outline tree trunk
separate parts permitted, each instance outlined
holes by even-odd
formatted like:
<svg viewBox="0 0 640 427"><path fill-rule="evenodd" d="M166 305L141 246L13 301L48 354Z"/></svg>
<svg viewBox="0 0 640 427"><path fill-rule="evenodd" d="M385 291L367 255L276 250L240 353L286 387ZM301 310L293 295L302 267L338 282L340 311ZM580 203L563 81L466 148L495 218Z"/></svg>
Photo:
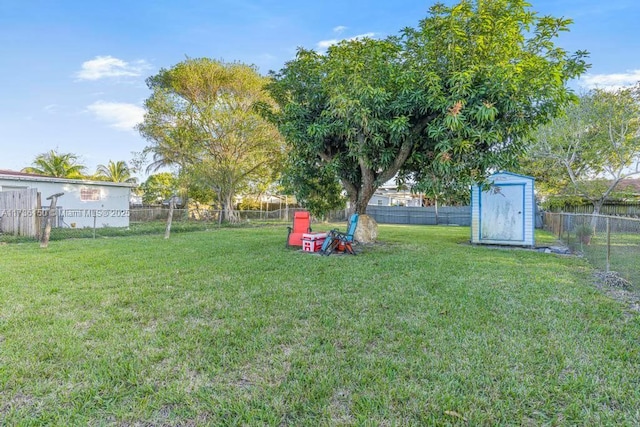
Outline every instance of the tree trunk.
<svg viewBox="0 0 640 427"><path fill-rule="evenodd" d="M349 203L348 214L350 215L354 213L365 214L368 203L373 196L377 188L373 179L364 180L358 185L351 182L341 177L341 181L347 193Z"/></svg>
<svg viewBox="0 0 640 427"><path fill-rule="evenodd" d="M358 188L352 185L344 185L345 189L346 189L349 201L348 214L350 215L354 213L365 214L369 202L375 192L375 190L378 188L372 185L367 188L362 187Z"/></svg>
<svg viewBox="0 0 640 427"><path fill-rule="evenodd" d="M63 193L58 193L46 198L51 201L50 208L49 208L47 217L46 219L45 228L40 245L41 248L47 248L50 236L51 226L51 217L57 215L56 207L57 203L57 198L65 194Z"/></svg>
<svg viewBox="0 0 640 427"><path fill-rule="evenodd" d="M602 200L594 201L592 202L593 206L593 214L591 220L590 226L594 233L595 233L597 225L598 219L599 214L600 216L601 209L604 203L604 200L600 199Z"/></svg>
<svg viewBox="0 0 640 427"><path fill-rule="evenodd" d="M228 194L224 196L223 210L225 219L231 223L234 224L239 222L239 218L234 208L232 198L233 200L232 194Z"/></svg>
<svg viewBox="0 0 640 427"><path fill-rule="evenodd" d="M350 183L344 183L344 186L348 194L350 202L348 212L348 219L354 213L359 214L363 222L366 222L367 226L366 232L360 228L362 228L360 221L356 229L356 232L361 229L356 239L361 243L368 243L375 242L378 234L378 228L377 224L373 218L366 215L366 210L369 202L377 188L375 185L373 180L369 180L366 187L363 182L362 187L357 187Z"/></svg>
<svg viewBox="0 0 640 427"><path fill-rule="evenodd" d="M366 214L367 207L377 188L372 182L371 184L366 186L364 185L359 189L356 203L355 212L359 214Z"/></svg>

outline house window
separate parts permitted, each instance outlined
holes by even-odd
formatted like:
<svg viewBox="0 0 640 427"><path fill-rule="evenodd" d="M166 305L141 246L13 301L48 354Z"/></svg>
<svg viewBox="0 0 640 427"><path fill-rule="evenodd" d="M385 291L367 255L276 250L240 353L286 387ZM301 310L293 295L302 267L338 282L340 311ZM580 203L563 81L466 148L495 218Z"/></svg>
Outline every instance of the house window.
<svg viewBox="0 0 640 427"><path fill-rule="evenodd" d="M94 188L81 188L80 193L81 202L82 201L98 201L102 198L101 197L100 189Z"/></svg>

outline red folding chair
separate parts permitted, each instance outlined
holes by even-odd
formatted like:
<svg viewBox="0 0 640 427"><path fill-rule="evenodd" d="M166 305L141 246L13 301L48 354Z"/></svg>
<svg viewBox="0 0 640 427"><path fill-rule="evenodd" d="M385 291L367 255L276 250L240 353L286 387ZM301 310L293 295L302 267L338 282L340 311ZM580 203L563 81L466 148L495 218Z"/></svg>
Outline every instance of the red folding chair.
<svg viewBox="0 0 640 427"><path fill-rule="evenodd" d="M302 240L303 234L309 233L311 232L310 221L310 213L307 211L295 211L293 219L293 224L291 227L287 227L288 229L287 243L286 245L287 247L294 246L302 246Z"/></svg>

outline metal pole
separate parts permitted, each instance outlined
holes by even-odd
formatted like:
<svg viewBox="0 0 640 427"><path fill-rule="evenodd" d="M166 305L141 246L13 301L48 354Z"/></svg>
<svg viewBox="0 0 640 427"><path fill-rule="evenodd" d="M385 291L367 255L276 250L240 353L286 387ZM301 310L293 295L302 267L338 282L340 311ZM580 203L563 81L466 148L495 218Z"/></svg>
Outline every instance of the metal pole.
<svg viewBox="0 0 640 427"><path fill-rule="evenodd" d="M608 216L606 219L606 224L607 244L606 265L606 271L608 274L610 270L610 266L611 244L611 240L610 223L610 219Z"/></svg>
<svg viewBox="0 0 640 427"><path fill-rule="evenodd" d="M175 205L175 196L172 196L170 200L169 209L169 211L166 225L164 238L167 239L170 237L170 233Z"/></svg>

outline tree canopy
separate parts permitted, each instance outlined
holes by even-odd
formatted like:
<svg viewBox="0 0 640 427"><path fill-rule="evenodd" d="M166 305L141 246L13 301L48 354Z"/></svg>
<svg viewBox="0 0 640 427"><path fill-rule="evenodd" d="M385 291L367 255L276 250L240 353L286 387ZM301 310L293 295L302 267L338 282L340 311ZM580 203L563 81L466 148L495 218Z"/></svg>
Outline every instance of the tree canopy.
<svg viewBox="0 0 640 427"><path fill-rule="evenodd" d="M633 87L609 91L597 89L581 96L578 103L570 105L564 114L539 129L534 135L535 141L526 154L526 158L523 164L525 172L537 178L547 196L557 195L584 198L593 204L596 215L621 181L632 176L640 174L640 84Z"/></svg>
<svg viewBox="0 0 640 427"><path fill-rule="evenodd" d="M78 156L72 153L59 153L55 150L51 150L37 156L30 167L26 167L21 170L24 172L62 178L77 179L84 178L86 167L80 163Z"/></svg>
<svg viewBox="0 0 640 427"><path fill-rule="evenodd" d="M149 78L146 82L153 93L145 102L146 113L143 122L137 127L141 134L151 143L144 151L153 155L152 169L170 165L177 165L182 173L207 184L214 189L221 204L226 220L235 220L234 197L250 181L271 175L281 164L284 147L276 127L264 119L253 106L259 102L270 106L273 102L264 88L267 79L259 75L253 67L238 63L226 63L204 58L186 60Z"/></svg>
<svg viewBox="0 0 640 427"><path fill-rule="evenodd" d="M179 189L179 185L178 178L173 174L169 172L160 172L162 173L153 174L148 177L145 182L140 185L140 189L142 190L142 196L144 204L158 204L169 199L177 194Z"/></svg>
<svg viewBox="0 0 640 427"><path fill-rule="evenodd" d="M352 208L363 214L376 188L394 177L422 182L434 180L461 185L483 179L487 171L505 168L515 164L532 130L556 116L574 96L565 83L585 71L585 52L568 53L554 44L554 39L571 24L571 20L536 15L523 0L468 1L449 7L437 3L416 28L405 28L400 35L378 40L371 39L349 40L330 47L325 54L300 48L295 59L273 74L269 89L280 108L270 114L291 148L289 173L302 195L311 193L319 177L329 185L339 181L347 194Z"/></svg>

